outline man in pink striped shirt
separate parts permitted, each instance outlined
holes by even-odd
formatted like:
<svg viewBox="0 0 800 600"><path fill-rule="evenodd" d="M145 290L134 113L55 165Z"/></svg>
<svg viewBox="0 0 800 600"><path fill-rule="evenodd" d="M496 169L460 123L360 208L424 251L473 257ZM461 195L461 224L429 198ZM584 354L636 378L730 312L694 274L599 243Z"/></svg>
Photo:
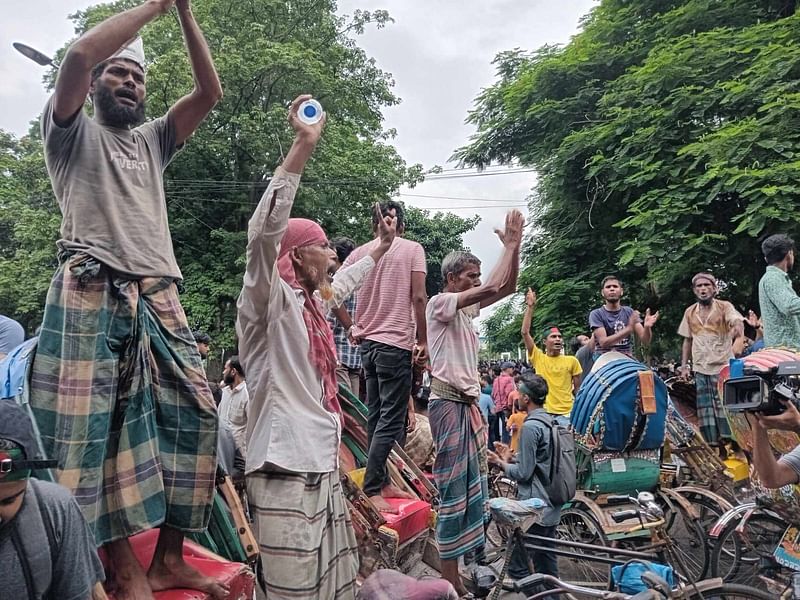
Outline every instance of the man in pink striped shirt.
<svg viewBox="0 0 800 600"><path fill-rule="evenodd" d="M508 361L501 364L502 371L500 376L496 378L493 384L492 397L495 403L496 411L500 434L495 432L504 443L509 443L510 439L506 429L506 418L505 409L510 407L509 394L516 389L514 378L514 364Z"/></svg>
<svg viewBox="0 0 800 600"><path fill-rule="evenodd" d="M402 446L405 440L407 414L412 386L412 360L427 361L427 330L425 316L427 297L425 288L426 266L424 250L420 244L400 237L404 229L403 208L401 203L390 201L381 204L382 215L396 218L398 236L390 249L366 278L357 295L357 307L351 334L360 346L366 382L369 451L363 489L379 510L389 512L393 510L384 497L405 497L405 493L390 485L386 462L395 440ZM377 238L353 251L344 264L345 268L371 252L379 242ZM372 225L377 226L376 214Z"/></svg>

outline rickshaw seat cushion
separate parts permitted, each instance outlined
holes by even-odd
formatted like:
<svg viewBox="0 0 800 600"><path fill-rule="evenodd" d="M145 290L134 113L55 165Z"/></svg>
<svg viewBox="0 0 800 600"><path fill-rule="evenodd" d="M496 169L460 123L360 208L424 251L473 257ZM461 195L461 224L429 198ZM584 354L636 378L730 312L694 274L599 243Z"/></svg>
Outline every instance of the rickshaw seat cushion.
<svg viewBox="0 0 800 600"><path fill-rule="evenodd" d="M227 585L229 589L229 598L252 598L254 593L255 577L251 570L244 564L227 561L192 541L184 540L183 555L186 562L201 573ZM159 529L151 529L130 538L132 548L137 559L146 570L150 565L157 542ZM211 596L194 590L176 589L154 592L155 600L211 600ZM101 550L101 558L106 565L104 554ZM109 593L108 598L114 600L114 595Z"/></svg>
<svg viewBox="0 0 800 600"><path fill-rule="evenodd" d="M395 513L381 513L386 521L386 526L396 531L399 537L399 543L401 544L413 538L430 527L432 510L430 504L420 500L416 500L396 498L385 498L388 504L399 512Z"/></svg>

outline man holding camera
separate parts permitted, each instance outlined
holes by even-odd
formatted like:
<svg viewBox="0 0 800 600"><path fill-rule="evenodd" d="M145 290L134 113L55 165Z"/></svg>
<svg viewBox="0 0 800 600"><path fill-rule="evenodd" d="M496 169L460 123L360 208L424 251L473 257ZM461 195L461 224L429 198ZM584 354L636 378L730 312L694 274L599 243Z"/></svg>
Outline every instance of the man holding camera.
<svg viewBox="0 0 800 600"><path fill-rule="evenodd" d="M784 402L785 410L781 414L768 416L760 413L747 414L748 420L753 430L753 454L752 458L753 466L761 482L765 487L773 489L800 482L800 444L790 452L780 458L776 459L769 441L767 433L769 429L775 429L794 432L800 434L800 413L793 402Z"/></svg>

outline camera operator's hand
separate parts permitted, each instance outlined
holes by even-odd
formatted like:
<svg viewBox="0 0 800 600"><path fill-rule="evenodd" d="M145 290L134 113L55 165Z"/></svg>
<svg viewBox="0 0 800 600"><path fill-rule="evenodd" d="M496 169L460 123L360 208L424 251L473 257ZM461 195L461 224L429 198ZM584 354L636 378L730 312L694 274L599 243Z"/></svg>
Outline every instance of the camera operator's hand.
<svg viewBox="0 0 800 600"><path fill-rule="evenodd" d="M794 403L787 401L781 401L786 409L779 415L765 415L757 412L753 415L755 420L759 426L765 429L774 429L793 432L800 433L800 413Z"/></svg>

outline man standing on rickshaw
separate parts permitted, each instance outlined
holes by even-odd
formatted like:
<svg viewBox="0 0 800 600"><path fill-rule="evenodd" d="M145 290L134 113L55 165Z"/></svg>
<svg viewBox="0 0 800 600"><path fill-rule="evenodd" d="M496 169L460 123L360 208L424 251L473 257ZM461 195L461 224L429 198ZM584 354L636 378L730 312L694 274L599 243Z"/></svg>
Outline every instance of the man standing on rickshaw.
<svg viewBox="0 0 800 600"><path fill-rule="evenodd" d="M217 415L199 355L178 296L177 283L181 278L170 240L162 172L223 94L205 39L193 16L189 0L150 0L95 25L69 48L59 70L53 95L47 102L41 120L46 164L62 214L59 266L50 284L37 351L32 370L31 403L47 455L58 461L57 481L72 491L98 543L106 548L118 599L152 600L155 591L179 587L201 590L218 599L225 595L224 587L190 567L182 557L184 533L205 530L210 515L216 465ZM175 5L193 70L194 89L171 107L165 116L145 123L145 58L139 30ZM132 535L158 526L162 526L149 572L143 571L128 541ZM88 93L95 111L91 119L83 110Z"/></svg>

